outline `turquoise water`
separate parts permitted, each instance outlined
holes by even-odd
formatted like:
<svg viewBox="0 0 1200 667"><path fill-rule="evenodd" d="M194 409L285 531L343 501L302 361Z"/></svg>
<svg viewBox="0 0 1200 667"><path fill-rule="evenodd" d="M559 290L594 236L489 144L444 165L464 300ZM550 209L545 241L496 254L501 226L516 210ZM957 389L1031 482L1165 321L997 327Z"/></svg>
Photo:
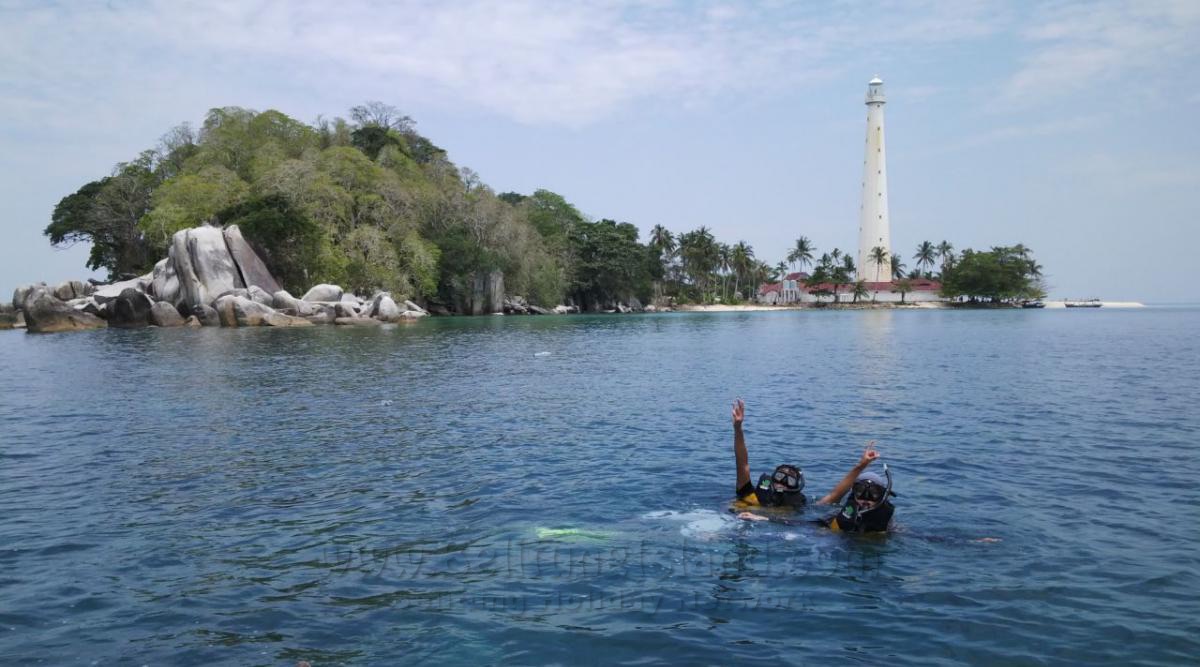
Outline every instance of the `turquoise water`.
<svg viewBox="0 0 1200 667"><path fill-rule="evenodd" d="M101 331L41 336L0 331L0 660L7 664L332 664L501 663L520 664L801 662L815 664L1181 664L1200 654L1200 481L1196 441L1200 433L1200 309L1140 310L780 312L640 316L442 319L379 329ZM810 494L824 493L855 461L865 440L876 438L896 477L897 531L886 539L833 535L815 526L737 522L726 510L735 475L728 412L735 395L747 400L746 428L754 477L784 460L804 466Z"/></svg>

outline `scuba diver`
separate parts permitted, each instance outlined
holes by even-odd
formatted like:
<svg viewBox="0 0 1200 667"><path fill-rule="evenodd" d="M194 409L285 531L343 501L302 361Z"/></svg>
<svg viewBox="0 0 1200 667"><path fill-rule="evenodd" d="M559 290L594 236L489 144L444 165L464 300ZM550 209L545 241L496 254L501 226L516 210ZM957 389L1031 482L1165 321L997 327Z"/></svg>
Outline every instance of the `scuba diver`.
<svg viewBox="0 0 1200 667"><path fill-rule="evenodd" d="M880 532L888 530L894 510L889 498L893 496L891 472L884 463L884 476L866 471L867 467L879 457L872 440L858 462L830 492L814 503L822 505L842 505L841 512L816 522L836 532ZM803 494L804 478L801 467L789 464L778 465L772 474L763 473L756 484L752 483L743 428L745 405L740 398L733 403L732 416L734 435L734 450L737 469L737 498L733 509L743 510L749 507L803 508L808 501ZM744 511L738 514L739 518L759 521L772 519L762 515Z"/></svg>

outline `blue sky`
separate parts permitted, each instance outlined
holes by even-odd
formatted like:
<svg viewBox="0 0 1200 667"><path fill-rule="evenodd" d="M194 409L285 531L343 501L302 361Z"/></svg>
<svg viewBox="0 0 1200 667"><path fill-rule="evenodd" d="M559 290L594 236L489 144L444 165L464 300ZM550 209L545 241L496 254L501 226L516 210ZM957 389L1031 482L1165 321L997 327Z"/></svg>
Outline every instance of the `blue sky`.
<svg viewBox="0 0 1200 667"><path fill-rule="evenodd" d="M1200 2L759 2L222 2L0 2L0 296L22 282L85 277L86 248L53 250L41 234L56 201L140 152L181 121L199 122L211 106L274 108L304 121L340 114L368 99L393 104L416 119L418 129L498 191L550 188L588 214L683 232L705 224L724 242L748 241L763 260L778 261L801 233L822 249L855 249L867 80L878 73L887 85L888 162L893 245L908 261L921 240L949 240L957 249L1024 242L1046 268L1053 296L1162 301L1197 301L1191 278L1200 259L1200 74Z"/></svg>

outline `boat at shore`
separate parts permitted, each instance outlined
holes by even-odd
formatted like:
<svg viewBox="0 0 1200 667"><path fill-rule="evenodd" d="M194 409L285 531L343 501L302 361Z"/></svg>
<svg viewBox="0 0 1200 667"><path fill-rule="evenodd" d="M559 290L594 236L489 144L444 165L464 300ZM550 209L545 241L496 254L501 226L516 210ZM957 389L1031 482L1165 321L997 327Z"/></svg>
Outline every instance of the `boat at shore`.
<svg viewBox="0 0 1200 667"><path fill-rule="evenodd" d="M1099 308L1103 305L1099 299L1093 298L1093 299L1074 301L1066 301L1064 305L1068 308Z"/></svg>
<svg viewBox="0 0 1200 667"><path fill-rule="evenodd" d="M1045 303L1040 300L1027 300L1020 303L1021 308L1030 309L1036 309L1045 308Z"/></svg>

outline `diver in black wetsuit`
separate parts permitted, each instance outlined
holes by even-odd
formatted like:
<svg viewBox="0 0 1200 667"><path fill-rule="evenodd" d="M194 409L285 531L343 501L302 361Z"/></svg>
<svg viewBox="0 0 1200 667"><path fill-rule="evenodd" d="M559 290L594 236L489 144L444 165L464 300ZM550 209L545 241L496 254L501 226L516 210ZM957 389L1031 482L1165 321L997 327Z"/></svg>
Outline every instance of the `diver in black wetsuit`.
<svg viewBox="0 0 1200 667"><path fill-rule="evenodd" d="M891 473L884 464L884 477L866 471L867 467L879 457L874 448L874 441L870 441L860 460L829 493L817 500L815 504L842 505L841 512L817 522L836 532L882 532L888 530L895 510L889 498L896 495L892 490ZM757 485L751 483L747 449L742 428L745 406L742 399L734 401L732 413L735 458L737 467L737 498L732 509L744 509L752 507L774 507L801 508L807 503L802 491L804 484L803 473L798 466L786 464L778 466L771 475L762 474ZM743 510L738 517L749 520L771 520L766 516Z"/></svg>

